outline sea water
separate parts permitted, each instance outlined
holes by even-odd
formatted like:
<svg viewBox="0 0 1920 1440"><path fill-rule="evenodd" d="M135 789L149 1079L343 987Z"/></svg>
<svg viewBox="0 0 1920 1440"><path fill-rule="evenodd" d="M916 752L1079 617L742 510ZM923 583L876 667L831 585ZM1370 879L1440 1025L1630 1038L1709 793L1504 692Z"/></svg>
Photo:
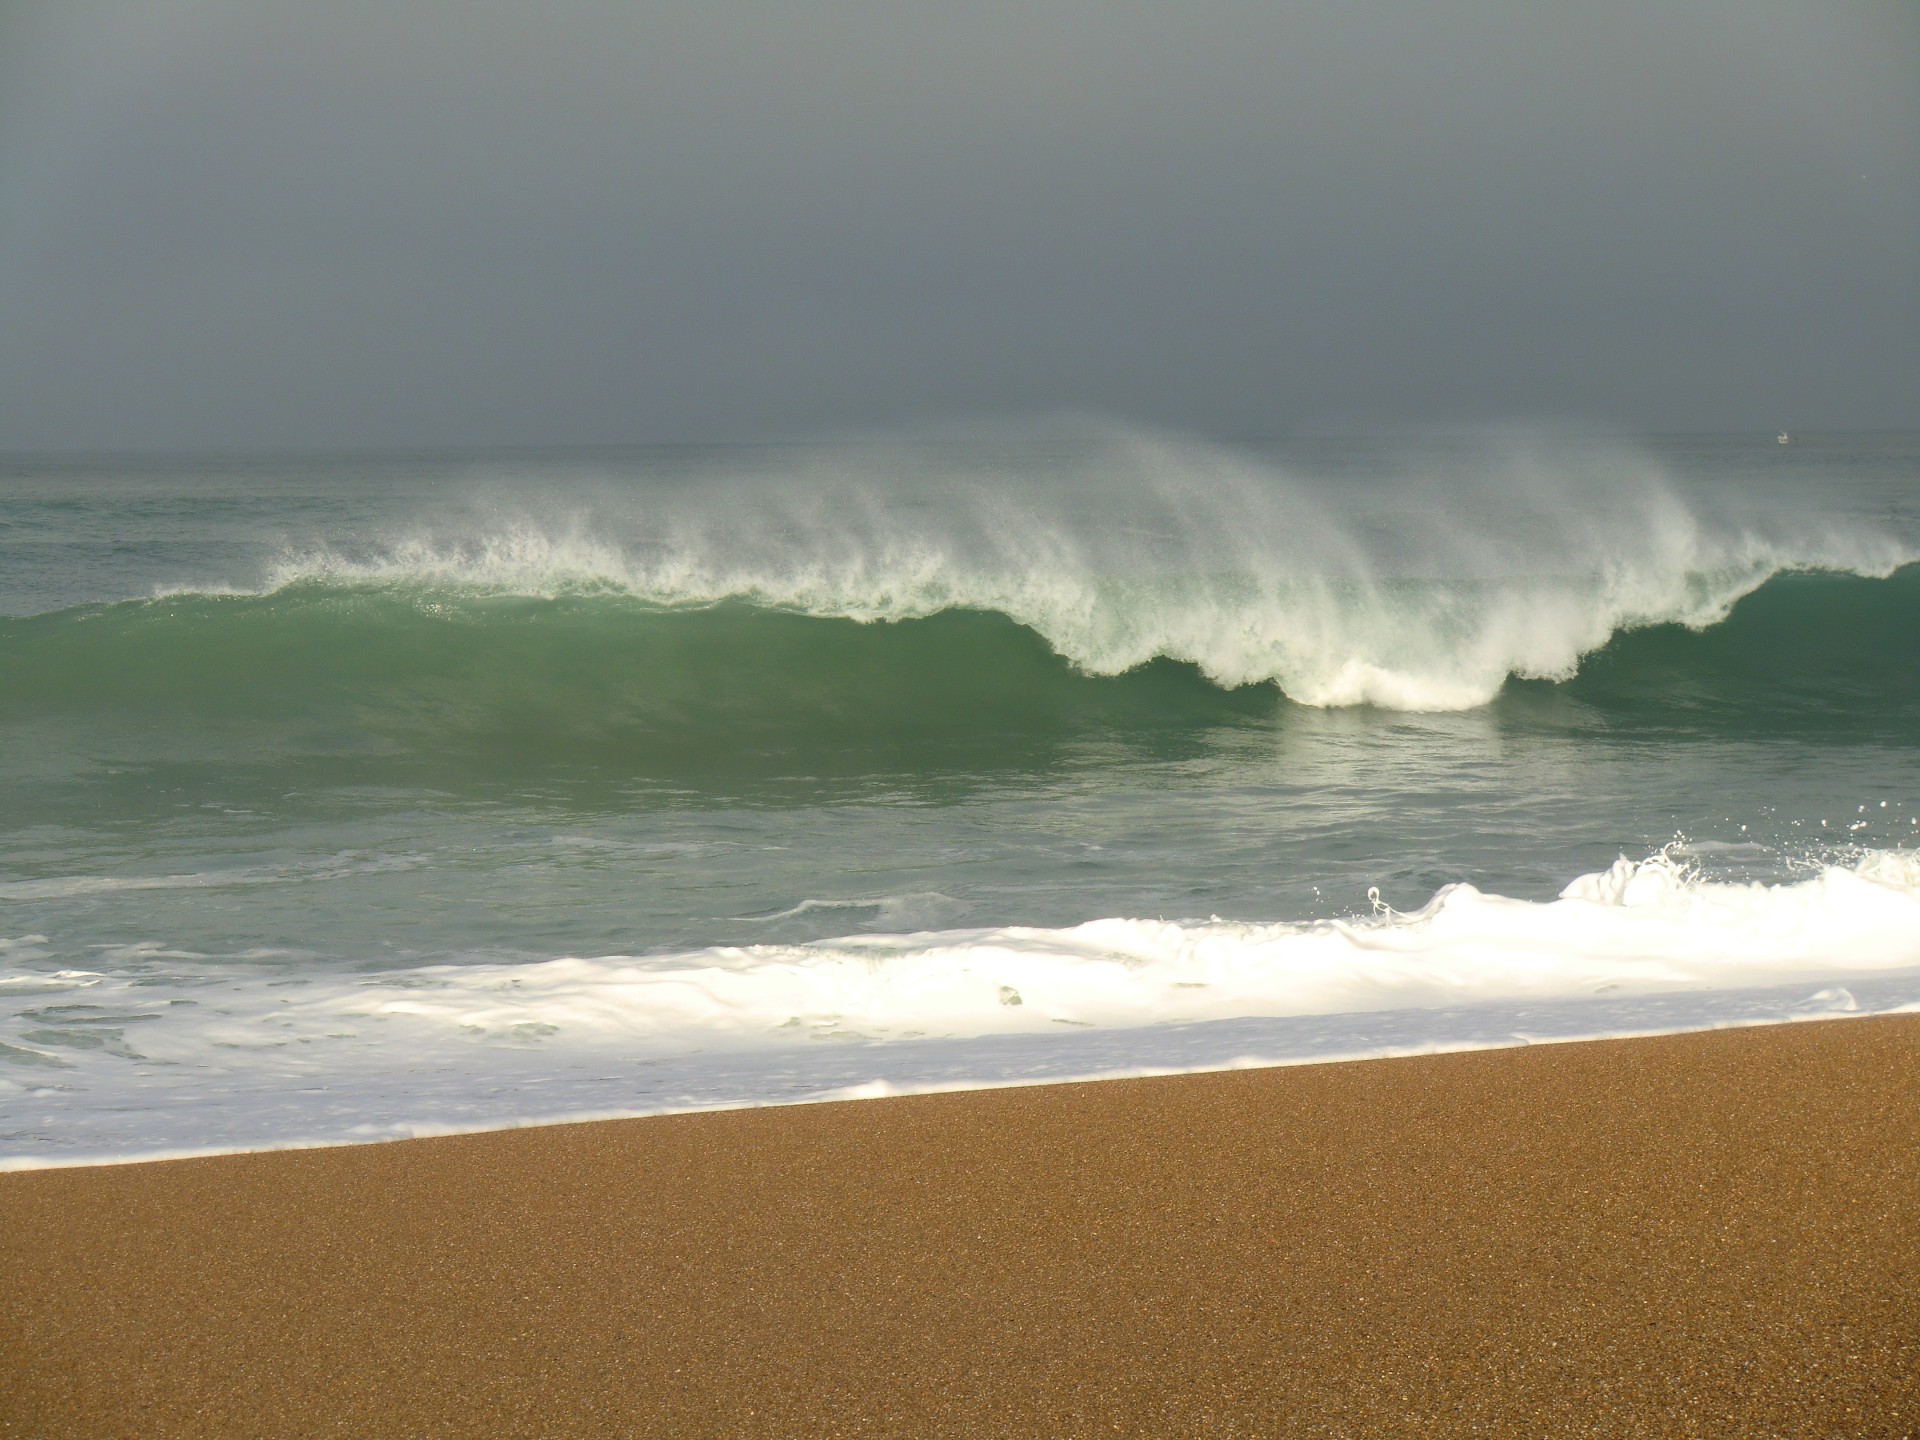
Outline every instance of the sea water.
<svg viewBox="0 0 1920 1440"><path fill-rule="evenodd" d="M1632 439L1520 433L1214 444L1095 422L1061 422L785 446L327 458L14 459L0 464L0 1164L40 1163L375 1138L559 1118L1438 1049L1899 1009L1920 1004L1920 435Z"/></svg>

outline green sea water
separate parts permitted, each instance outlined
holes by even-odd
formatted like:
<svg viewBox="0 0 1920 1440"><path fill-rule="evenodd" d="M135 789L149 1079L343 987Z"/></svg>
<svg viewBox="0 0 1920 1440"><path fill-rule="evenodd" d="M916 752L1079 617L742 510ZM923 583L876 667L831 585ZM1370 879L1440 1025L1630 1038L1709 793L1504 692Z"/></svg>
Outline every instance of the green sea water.
<svg viewBox="0 0 1920 1440"><path fill-rule="evenodd" d="M1448 884L1540 905L1622 857L1672 856L1694 883L1785 886L1920 842L1920 436L1615 438L1507 436L1213 445L1093 425L831 445L544 454L230 459L10 459L0 467L0 1067L25 1108L15 1149L58 1150L68 1117L149 1106L188 1145L196 1072L227 1096L325 1077L323 1025L295 1067L243 1067L278 992L582 962L653 957L1017 927L1056 932L1104 918L1297 925L1417 910ZM547 1017L515 1034L557 1058L595 1026Z"/></svg>

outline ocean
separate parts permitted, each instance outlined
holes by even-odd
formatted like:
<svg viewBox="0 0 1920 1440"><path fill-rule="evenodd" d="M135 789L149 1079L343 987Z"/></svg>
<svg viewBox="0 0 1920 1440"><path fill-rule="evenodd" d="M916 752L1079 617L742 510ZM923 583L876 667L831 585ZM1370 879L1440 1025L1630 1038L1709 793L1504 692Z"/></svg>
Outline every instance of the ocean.
<svg viewBox="0 0 1920 1440"><path fill-rule="evenodd" d="M1062 421L786 445L326 458L19 458L0 461L0 1164L16 1166L374 1139L573 1118L1496 1045L1920 1008L1920 434L1638 438L1518 431L1219 444L1096 421Z"/></svg>

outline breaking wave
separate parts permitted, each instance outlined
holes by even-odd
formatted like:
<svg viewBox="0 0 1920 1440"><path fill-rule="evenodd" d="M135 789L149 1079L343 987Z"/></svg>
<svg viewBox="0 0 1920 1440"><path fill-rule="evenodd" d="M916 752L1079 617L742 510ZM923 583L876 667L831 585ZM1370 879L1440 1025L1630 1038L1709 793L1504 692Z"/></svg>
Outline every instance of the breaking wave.
<svg viewBox="0 0 1920 1440"><path fill-rule="evenodd" d="M525 759L549 752L768 754L816 740L859 747L940 735L998 740L1265 718L1280 704L1418 711L1470 710L1541 683L1619 716L1768 720L1867 705L1905 714L1920 686L1920 566L1895 538L1796 508L1772 515L1731 489L1683 501L1656 467L1609 449L1432 460L1419 473L1297 477L1236 452L1101 429L1049 452L1027 435L996 461L992 446L831 449L747 468L591 488L574 476L551 506L524 489L461 522L283 545L246 583L202 583L0 622L0 721L109 722L176 737L246 726L244 744L289 752L503 749Z"/></svg>
<svg viewBox="0 0 1920 1440"><path fill-rule="evenodd" d="M1555 900L1534 903L1449 884L1418 911L1294 924L1109 918L1061 929L1022 927L861 936L797 946L731 946L678 954L428 966L390 973L297 976L219 966L220 1004L202 1007L208 962L167 950L166 975L26 971L0 979L0 1085L31 1112L52 1085L86 1087L87 1100L56 1129L15 1135L0 1168L491 1128L545 1120L1273 1063L1709 1026L1742 1019L1808 1019L1913 1006L1920 956L1920 865L1911 851L1875 851L1786 885L1703 881L1669 852L1578 878ZM221 1105L218 1126L155 1122L205 1104L209 1076ZM0 957L32 964L40 935L0 941ZM51 999L71 1023L64 1032L40 1022Z"/></svg>
<svg viewBox="0 0 1920 1440"><path fill-rule="evenodd" d="M1300 703L1392 697L1413 708L1488 702L1512 675L1564 681L1564 693L1622 719L1706 715L1717 725L1779 722L1873 706L1895 719L1920 700L1920 565L1880 578L1809 572L1676 581L1674 604L1623 618L1591 594L1584 612L1567 587L1440 585L1409 590L1400 629L1383 617L1379 590L1347 610L1328 592L1313 606L1298 595L1299 629L1287 630L1278 599L1248 600L1233 615L1176 597L1084 600L1038 620L1014 602L1001 609L922 601L802 606L798 597L680 589L672 595L575 576L543 597L444 578L300 577L259 596L181 595L0 620L0 721L116 722L147 731L250 725L256 740L297 749L506 746L529 758L545 747L769 749L837 736L851 745L943 735L986 739L1243 722L1272 716L1280 692Z"/></svg>
<svg viewBox="0 0 1920 1440"><path fill-rule="evenodd" d="M352 591L412 599L424 611L483 598L621 598L658 613L731 605L775 613L864 623L916 620L951 612L1002 616L1034 634L1082 675L1115 677L1159 659L1188 663L1218 687L1274 684L1296 703L1324 707L1367 705L1411 711L1458 710L1486 704L1510 678L1566 681L1616 634L1663 624L1699 631L1724 621L1737 601L1785 573L1815 570L1885 578L1907 557L1866 547L1809 546L1795 554L1749 538L1711 545L1682 525L1652 557L1604 557L1590 570L1533 574L1380 575L1357 563L1340 571L1191 563L1108 568L1086 565L1065 552L1033 555L1017 568L968 564L936 549L912 546L776 564L729 564L677 549L650 560L576 537L562 542L536 530L495 536L473 544L405 543L372 560L313 553L281 560L265 589L299 599Z"/></svg>

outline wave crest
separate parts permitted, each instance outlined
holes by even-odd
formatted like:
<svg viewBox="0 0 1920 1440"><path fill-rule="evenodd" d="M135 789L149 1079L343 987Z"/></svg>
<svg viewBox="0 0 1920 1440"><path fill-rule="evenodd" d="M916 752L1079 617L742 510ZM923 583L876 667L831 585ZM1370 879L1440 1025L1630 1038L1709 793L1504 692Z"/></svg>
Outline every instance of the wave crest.
<svg viewBox="0 0 1920 1440"><path fill-rule="evenodd" d="M1010 573L967 563L929 547L901 547L845 565L819 561L767 568L732 566L684 550L644 559L588 538L523 530L470 542L406 541L371 561L318 552L282 558L266 588L271 592L343 587L409 592L424 598L622 596L662 610L703 609L737 601L764 610L871 624L966 611L1000 614L1035 633L1082 674L1114 677L1161 658L1190 663L1224 689L1272 682L1295 702L1316 707L1374 706L1407 711L1461 710L1489 703L1509 679L1565 681L1618 633L1665 624L1700 631L1724 621L1736 603L1784 572L1818 570L1885 578L1906 558L1898 554L1782 553L1757 542L1713 548L1691 537L1643 560L1617 560L1591 573L1468 579L1228 572L1113 577L1068 564Z"/></svg>
<svg viewBox="0 0 1920 1440"><path fill-rule="evenodd" d="M1271 682L1300 704L1450 711L1486 704L1510 678L1563 680L1620 632L1668 624L1699 630L1724 620L1734 603L1785 571L1820 570L1884 577L1917 556L1881 532L1824 518L1801 498L1770 512L1743 483L1683 495L1653 461L1616 445L1530 444L1524 438L1426 451L1398 469L1386 461L1304 475L1242 451L1096 425L946 447L926 441L773 453L756 467L736 457L717 470L610 478L594 497L577 479L558 491L517 493L455 523L442 519L365 542L292 543L269 565L256 594L346 588L404 593L430 605L448 599L617 595L663 610L727 604L869 623L923 618L946 611L998 613L1031 630L1083 674L1111 677L1160 658L1188 662L1223 688Z"/></svg>

